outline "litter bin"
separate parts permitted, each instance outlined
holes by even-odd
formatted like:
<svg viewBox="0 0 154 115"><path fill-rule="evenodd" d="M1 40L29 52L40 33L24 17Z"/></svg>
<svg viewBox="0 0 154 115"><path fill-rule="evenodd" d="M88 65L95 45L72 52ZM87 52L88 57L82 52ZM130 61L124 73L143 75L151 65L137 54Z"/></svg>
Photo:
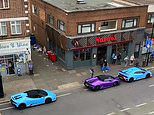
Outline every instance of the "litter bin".
<svg viewBox="0 0 154 115"><path fill-rule="evenodd" d="M56 62L57 60L57 56L53 53L51 51L47 51L48 57L52 62Z"/></svg>

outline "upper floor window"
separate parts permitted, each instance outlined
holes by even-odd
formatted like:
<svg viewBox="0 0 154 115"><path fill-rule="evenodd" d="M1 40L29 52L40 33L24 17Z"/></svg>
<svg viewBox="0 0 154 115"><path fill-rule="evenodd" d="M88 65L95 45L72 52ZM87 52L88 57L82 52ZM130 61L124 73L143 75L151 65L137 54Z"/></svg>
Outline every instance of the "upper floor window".
<svg viewBox="0 0 154 115"><path fill-rule="evenodd" d="M111 21L106 21L102 22L100 27L99 28L100 31L104 31L115 30L117 29L117 21L115 20Z"/></svg>
<svg viewBox="0 0 154 115"><path fill-rule="evenodd" d="M122 22L122 28L124 29L137 27L138 21L138 19L136 18L132 19L124 19Z"/></svg>
<svg viewBox="0 0 154 115"><path fill-rule="evenodd" d="M6 22L0 22L0 36L4 36L7 35L7 26Z"/></svg>
<svg viewBox="0 0 154 115"><path fill-rule="evenodd" d="M32 6L32 13L39 16L39 12L40 12L39 8L33 5Z"/></svg>
<svg viewBox="0 0 154 115"><path fill-rule="evenodd" d="M65 31L65 27L66 29L65 24L62 20L58 20L58 29L62 30L60 31Z"/></svg>
<svg viewBox="0 0 154 115"><path fill-rule="evenodd" d="M48 14L48 22L50 25L54 25L54 17Z"/></svg>
<svg viewBox="0 0 154 115"><path fill-rule="evenodd" d="M22 33L21 26L21 21L12 21L10 22L11 24L11 34L13 35L17 34L21 34Z"/></svg>
<svg viewBox="0 0 154 115"><path fill-rule="evenodd" d="M9 0L0 0L0 9L4 9L9 8Z"/></svg>
<svg viewBox="0 0 154 115"><path fill-rule="evenodd" d="M86 24L78 25L78 34L91 33L95 32L95 24L91 23L93 24Z"/></svg>
<svg viewBox="0 0 154 115"><path fill-rule="evenodd" d="M148 23L153 23L154 21L154 14L149 14L148 17Z"/></svg>

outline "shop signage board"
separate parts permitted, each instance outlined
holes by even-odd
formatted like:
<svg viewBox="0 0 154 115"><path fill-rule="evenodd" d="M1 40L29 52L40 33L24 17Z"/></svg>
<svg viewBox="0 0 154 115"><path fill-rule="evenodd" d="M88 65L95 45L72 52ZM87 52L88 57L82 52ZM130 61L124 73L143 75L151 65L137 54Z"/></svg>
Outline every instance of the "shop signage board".
<svg viewBox="0 0 154 115"><path fill-rule="evenodd" d="M117 38L115 37L111 37L103 38L97 37L96 40L97 43L101 43L110 42L117 41Z"/></svg>
<svg viewBox="0 0 154 115"><path fill-rule="evenodd" d="M0 55L6 55L9 54L7 55L21 52L30 52L31 51L30 44L30 39L29 38L25 38L23 39L16 39L2 40L0 42L0 53L1 51Z"/></svg>

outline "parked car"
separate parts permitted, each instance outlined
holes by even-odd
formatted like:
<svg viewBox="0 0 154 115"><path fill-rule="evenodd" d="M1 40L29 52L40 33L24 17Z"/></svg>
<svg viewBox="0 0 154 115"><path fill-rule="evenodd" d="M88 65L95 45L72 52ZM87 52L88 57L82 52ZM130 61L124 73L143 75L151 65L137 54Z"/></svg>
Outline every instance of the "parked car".
<svg viewBox="0 0 154 115"><path fill-rule="evenodd" d="M132 82L136 80L145 79L143 78L148 78L152 77L152 73L149 71L142 68L134 67L130 68L129 68L125 70L123 70L118 73L118 77L123 80L125 81Z"/></svg>
<svg viewBox="0 0 154 115"><path fill-rule="evenodd" d="M11 100L11 104L15 106L16 108L21 109L25 109L27 107L39 105L44 104L46 104L56 101L57 97L55 96L57 95L52 92L48 90L36 89L35 90L31 90L23 92L24 93L19 93L12 96L11 97L10 102Z"/></svg>
<svg viewBox="0 0 154 115"><path fill-rule="evenodd" d="M118 77L114 77L110 75L101 75L97 76L94 77L90 78L89 78L85 80L84 85L88 88L92 90L100 90L108 88L119 85L120 83L120 79Z"/></svg>

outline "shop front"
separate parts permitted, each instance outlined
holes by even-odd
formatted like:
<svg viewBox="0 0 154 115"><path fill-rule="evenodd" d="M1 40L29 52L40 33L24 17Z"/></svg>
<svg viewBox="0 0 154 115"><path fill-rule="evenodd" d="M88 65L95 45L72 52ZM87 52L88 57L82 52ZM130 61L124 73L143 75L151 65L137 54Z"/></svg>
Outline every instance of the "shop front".
<svg viewBox="0 0 154 115"><path fill-rule="evenodd" d="M71 67L73 68L87 66L92 66L99 65L101 60L107 59L106 60L110 63L112 63L112 59L111 57L113 53L113 52L121 55L121 61L124 61L124 58L127 56L135 55L136 58L138 58L141 56L141 52L140 47L143 41L144 35L144 31L142 28L141 30L129 31L113 33L104 34L100 35L83 37L71 39L71 47L69 51L70 56L71 58L71 55L73 56L72 63ZM70 58L68 59L71 60ZM72 51L72 54L71 53Z"/></svg>
<svg viewBox="0 0 154 115"><path fill-rule="evenodd" d="M30 40L29 38L24 38L26 39L17 39L1 40L0 43L0 71L2 76L7 76L18 75L22 75L28 72L28 63L31 59L31 55Z"/></svg>
<svg viewBox="0 0 154 115"><path fill-rule="evenodd" d="M124 59L126 55L130 57L131 55L135 55L136 57L137 58L141 56L141 52L140 47L141 46L144 39L144 28L132 29L131 31L129 30L122 30L113 32L99 33L88 35L72 36L74 37L62 35L52 28L48 26L47 27L47 36L49 40L49 49L53 51L57 56L57 59L65 68L70 69L81 67L98 65L101 59L107 59L107 60L110 64L112 61L111 55L114 52L121 55L122 60Z"/></svg>

